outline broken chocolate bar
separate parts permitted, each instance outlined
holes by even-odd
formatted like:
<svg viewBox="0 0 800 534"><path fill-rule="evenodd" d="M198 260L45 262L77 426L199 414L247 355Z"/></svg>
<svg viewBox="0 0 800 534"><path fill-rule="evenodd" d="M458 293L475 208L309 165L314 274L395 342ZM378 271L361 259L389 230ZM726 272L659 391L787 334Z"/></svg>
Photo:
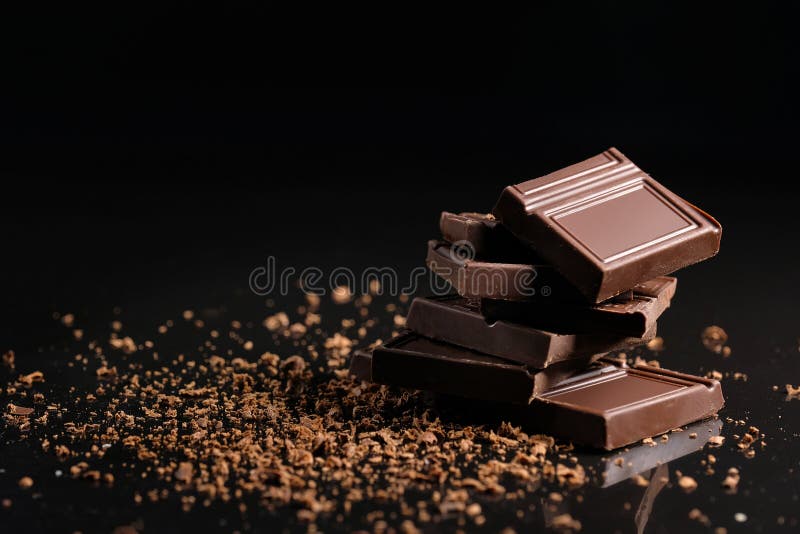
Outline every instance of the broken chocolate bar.
<svg viewBox="0 0 800 534"><path fill-rule="evenodd" d="M539 178L505 188L492 213L515 235L529 245L555 267L592 302L602 302L646 280L669 273L715 255L719 249L721 230L719 223L710 216L671 192L640 169L615 148L611 149L582 162Z"/></svg>
<svg viewBox="0 0 800 534"><path fill-rule="evenodd" d="M538 264L545 263L532 250L507 230L491 214L465 213L456 214L448 212L442 212L440 218L440 229L444 240L450 243L471 247L476 257L483 258L501 258L503 262Z"/></svg>
<svg viewBox="0 0 800 534"><path fill-rule="evenodd" d="M724 404L720 385L718 381L638 364L633 368L606 368L573 378L538 396L530 408L530 413L536 423L549 432L583 444L611 450L715 414Z"/></svg>
<svg viewBox="0 0 800 534"><path fill-rule="evenodd" d="M599 304L575 303L554 303L549 305L533 301L528 302L491 299L481 299L480 304L480 312L488 322L504 320L558 332L576 333L593 332L603 332L634 337L642 337L654 329L657 320L670 305L677 288L677 279L673 277L661 276L635 286L632 291Z"/></svg>
<svg viewBox="0 0 800 534"><path fill-rule="evenodd" d="M567 371L560 380L547 380L554 385L545 391L531 386L531 375L518 365L510 364L505 369L500 358L469 356L469 352L407 333L371 353L363 351L357 353L361 361L358 367L365 368L368 359L372 359L372 379L378 383L439 392L458 396L519 403L529 391L533 392L528 407L506 404L508 416L539 430L577 443L609 450L633 443L716 414L724 403L719 381L648 366L620 367L612 359L602 358L582 372ZM384 359L380 366L376 363L382 354ZM391 348L394 341L400 346ZM405 342L411 345L404 350Z"/></svg>
<svg viewBox="0 0 800 534"><path fill-rule="evenodd" d="M487 298L503 300L525 300L540 299L550 301L563 301L578 302L586 300L552 267L544 264L540 265L513 263L505 263L498 261L480 261L467 257L460 257L462 251L447 242L429 241L428 248L427 265L435 274L449 282L460 295L469 298Z"/></svg>
<svg viewBox="0 0 800 534"><path fill-rule="evenodd" d="M601 358L602 354L592 355L553 365L543 370L533 370L522 364L487 355L450 344L425 338L413 332L407 332L372 350L371 379L377 383L432 391L470 398L527 404L531 398L583 370L593 361Z"/></svg>
<svg viewBox="0 0 800 534"><path fill-rule="evenodd" d="M372 381L371 367L372 367L371 351L366 349L356 349L352 354L349 367L349 374L358 380L363 381Z"/></svg>
<svg viewBox="0 0 800 534"><path fill-rule="evenodd" d="M421 335L487 354L523 363L535 368L540 369L559 362L630 347L647 342L655 336L655 323L643 337L631 338L601 330L592 334L555 333L525 325L500 320L489 322L462 297L455 295L441 297L416 298L413 302L406 320L406 326Z"/></svg>

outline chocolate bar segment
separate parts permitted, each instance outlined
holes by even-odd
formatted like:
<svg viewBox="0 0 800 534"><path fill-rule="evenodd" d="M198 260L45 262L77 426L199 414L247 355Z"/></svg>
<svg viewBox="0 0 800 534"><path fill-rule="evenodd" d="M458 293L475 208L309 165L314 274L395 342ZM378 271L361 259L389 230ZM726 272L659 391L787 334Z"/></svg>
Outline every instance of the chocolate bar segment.
<svg viewBox="0 0 800 534"><path fill-rule="evenodd" d="M460 295L469 298L488 298L502 300L526 300L539 299L549 301L562 301L579 302L584 300L580 293L573 287L551 266L475 260L461 255L464 251L445 242L429 241L428 246L427 265L435 274L449 282Z"/></svg>
<svg viewBox="0 0 800 534"><path fill-rule="evenodd" d="M372 354L370 350L364 349L356 349L352 354L349 367L349 374L358 380L363 381L372 381L372 376L371 372L372 364Z"/></svg>
<svg viewBox="0 0 800 534"><path fill-rule="evenodd" d="M566 372L564 378L551 380L554 386L533 396L528 406L498 404L497 409L505 410L509 417L523 424L577 443L610 450L630 444L714 415L725 405L719 381L647 366L621 367L612 359L602 358L580 372ZM362 359L373 358L372 379L379 383L434 391L463 397L516 402L529 391L523 372L492 367L492 359L500 367L502 360L490 357L489 362L464 359L460 370L453 370L445 357L433 355L432 361L439 360L439 366L422 363L413 356L430 357L430 352L417 353L401 349L406 336L395 339L402 345L397 349L376 347L375 354L360 352ZM377 373L374 359L382 350L394 357L394 362ZM411 345L412 349L430 350L431 346ZM506 393L498 393L491 388L510 388ZM444 344L432 342L437 351ZM458 353L450 353L451 357L459 358ZM402 359L410 353L411 358Z"/></svg>
<svg viewBox="0 0 800 534"><path fill-rule="evenodd" d="M626 348L647 342L655 336L655 326L641 338L631 338L616 334L599 333L587 334L562 334L501 320L489 322L462 297L455 295L441 297L417 298L413 301L405 325L421 335L487 354L522 363L538 369L545 368L555 363Z"/></svg>
<svg viewBox="0 0 800 534"><path fill-rule="evenodd" d="M720 385L718 381L647 366L642 365L632 368L621 368L571 380L540 395L530 407L530 413L535 422L550 433L583 444L610 450L650 437L715 414L724 404Z"/></svg>
<svg viewBox="0 0 800 534"><path fill-rule="evenodd" d="M525 404L529 403L531 398L583 370L588 365L603 355L594 355L550 366L546 369L537 371L517 362L513 362L446 343L425 338L413 332L409 332L375 348L372 354L371 379L378 383L455 395L462 397Z"/></svg>
<svg viewBox="0 0 800 534"><path fill-rule="evenodd" d="M662 276L637 285L633 289L631 294L626 293L599 304L574 303L570 304L556 303L549 305L535 301L508 301L493 299L481 299L480 304L480 312L488 322L503 320L563 333L605 332L632 337L643 337L655 328L657 320L670 305L677 288L677 278Z"/></svg>
<svg viewBox="0 0 800 534"><path fill-rule="evenodd" d="M538 264L545 263L530 248L520 241L512 234L491 214L467 213L456 214L444 211L440 215L440 229L444 240L450 243L471 247L476 258L490 257L503 262Z"/></svg>
<svg viewBox="0 0 800 534"><path fill-rule="evenodd" d="M719 223L710 216L671 192L636 166L618 150L612 148L599 155L551 174L506 188L492 212L513 234L530 245L555 267L591 301L602 302L646 280L669 273L715 255L719 249L721 230Z"/></svg>

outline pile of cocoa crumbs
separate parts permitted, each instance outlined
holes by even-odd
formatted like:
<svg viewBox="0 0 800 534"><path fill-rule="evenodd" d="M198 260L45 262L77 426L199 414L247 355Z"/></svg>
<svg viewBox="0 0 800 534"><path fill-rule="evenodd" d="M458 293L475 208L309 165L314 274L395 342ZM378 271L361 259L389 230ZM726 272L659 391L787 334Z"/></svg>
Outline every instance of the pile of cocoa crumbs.
<svg viewBox="0 0 800 534"><path fill-rule="evenodd" d="M269 314L260 324L228 320L222 329L216 312L185 310L180 317L155 326L150 339L133 339L120 319L110 322L107 337L91 339L74 314L54 314L70 336L75 354L65 366L92 375L93 388L84 392L72 386L68 403L48 403L48 377L39 371L23 372L24 360L6 352L3 364L14 371L3 393L14 400L4 415L7 424L65 463L64 476L110 485L126 484L120 477L151 480L152 489L132 492L135 503L164 500L178 494L184 511L218 501L238 502L242 513L246 511L245 497L255 497L268 511L289 508L308 526L330 522L347 523L356 504L369 501L393 505L395 521L405 533L449 518L462 527L480 526L487 520L476 495L519 501L546 481L572 490L587 484L587 476L568 446L543 435L530 435L508 423L472 425L441 418L434 399L424 394L358 382L348 376L349 355L356 345L369 345L371 332L382 330L392 336L405 325L402 310L408 299L384 306L377 317L370 313L371 294L354 298L346 289L333 292L333 303L353 306L354 318L342 320L333 333L323 331L319 296L305 295L305 303L291 313L277 311ZM196 346L170 347L169 335L178 328L195 332ZM384 531L390 518L375 510L365 517L372 530ZM581 524L567 514L551 518L555 528L579 529ZM125 461L110 465L103 458L111 450L122 450Z"/></svg>
<svg viewBox="0 0 800 534"><path fill-rule="evenodd" d="M60 385L69 373L89 374L91 389L68 386L70 391L53 396L70 402L52 403L47 399L55 385L41 372L27 368L24 359L9 351L1 356L4 372L13 378L4 386L6 425L64 463L63 475L98 485L131 486L131 499L138 504L178 498L185 512L219 502L234 503L243 515L253 500L266 510L291 514L311 532L329 523L352 524L359 513L358 523L375 532L391 531L390 523L406 534L446 521L463 530L486 523L485 503L500 500L519 503L518 520L531 510L530 495L557 486L565 492L578 491L595 477L593 468L581 466L571 446L544 435L530 434L500 418L485 424L448 412L431 395L358 382L348 375L349 356L356 346L380 342L376 335L393 336L404 326L405 297L377 309L371 293L355 298L345 287L333 292L330 305L351 307L354 316L333 326L323 324L320 297L304 295L305 302L289 312L272 309L260 323L227 319L216 309L185 310L176 319L153 325L151 337L136 340L126 329L119 309L105 331L90 335L73 313L53 314L65 330L71 352L63 377L52 377ZM581 522L559 509L562 493L550 491L540 500L550 528L565 531L580 531ZM679 477L679 486L689 492L697 486L693 478ZM726 477L725 488L736 490L738 471ZM18 482L24 490L35 486L36 481L26 476ZM4 498L2 506L10 509L14 502ZM381 510L372 510L368 503L381 503ZM115 462L104 457L114 450Z"/></svg>

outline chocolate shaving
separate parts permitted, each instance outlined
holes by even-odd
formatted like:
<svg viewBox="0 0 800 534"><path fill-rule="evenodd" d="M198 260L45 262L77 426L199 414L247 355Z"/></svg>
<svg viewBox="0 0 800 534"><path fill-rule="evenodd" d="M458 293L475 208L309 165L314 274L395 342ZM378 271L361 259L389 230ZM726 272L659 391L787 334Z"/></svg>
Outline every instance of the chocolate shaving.
<svg viewBox="0 0 800 534"><path fill-rule="evenodd" d="M34 413L35 409L30 407L26 407L18 406L12 403L9 403L7 409L10 414L16 416L28 416Z"/></svg>

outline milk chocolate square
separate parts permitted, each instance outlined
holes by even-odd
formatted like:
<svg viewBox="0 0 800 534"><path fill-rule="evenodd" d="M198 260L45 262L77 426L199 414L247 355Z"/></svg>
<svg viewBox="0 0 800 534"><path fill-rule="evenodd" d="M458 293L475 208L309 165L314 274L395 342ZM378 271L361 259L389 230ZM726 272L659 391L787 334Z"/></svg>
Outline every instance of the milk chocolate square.
<svg viewBox="0 0 800 534"><path fill-rule="evenodd" d="M601 154L553 173L506 188L492 212L514 235L526 242L550 263L591 301L600 302L615 296L646 280L667 274L715 255L719 250L721 227L712 217L674 194L639 168L614 147Z"/></svg>

